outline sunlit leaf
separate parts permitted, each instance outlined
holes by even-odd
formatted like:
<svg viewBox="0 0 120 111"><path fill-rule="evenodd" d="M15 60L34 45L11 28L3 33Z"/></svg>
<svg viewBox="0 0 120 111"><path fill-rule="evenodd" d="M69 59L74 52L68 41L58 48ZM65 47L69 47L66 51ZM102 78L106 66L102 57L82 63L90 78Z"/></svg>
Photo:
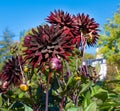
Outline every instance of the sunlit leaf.
<svg viewBox="0 0 120 111"><path fill-rule="evenodd" d="M78 108L72 107L73 108L69 108L68 110L65 111L83 111L82 107L78 107Z"/></svg>
<svg viewBox="0 0 120 111"><path fill-rule="evenodd" d="M22 98L24 96L24 92L22 92L17 96L20 98Z"/></svg>
<svg viewBox="0 0 120 111"><path fill-rule="evenodd" d="M79 94L79 95L87 90L88 90L88 87L89 89L91 85L92 87L92 81L88 82L88 83L83 85L82 88L82 89Z"/></svg>
<svg viewBox="0 0 120 111"><path fill-rule="evenodd" d="M25 104L24 105L25 111L33 111L33 109Z"/></svg>
<svg viewBox="0 0 120 111"><path fill-rule="evenodd" d="M85 111L96 111L97 110L97 106L96 102L92 102L86 109Z"/></svg>
<svg viewBox="0 0 120 111"><path fill-rule="evenodd" d="M0 107L1 107L3 102L2 101L2 94L0 92Z"/></svg>

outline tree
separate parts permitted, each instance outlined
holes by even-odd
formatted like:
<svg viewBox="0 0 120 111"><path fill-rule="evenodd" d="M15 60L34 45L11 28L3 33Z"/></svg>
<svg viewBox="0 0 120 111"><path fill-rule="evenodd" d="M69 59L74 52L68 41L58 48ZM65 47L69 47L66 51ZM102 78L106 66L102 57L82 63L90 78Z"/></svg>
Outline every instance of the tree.
<svg viewBox="0 0 120 111"><path fill-rule="evenodd" d="M98 53L103 55L104 59L105 57L107 61L107 75L106 79L109 81L111 81L118 80L119 82L119 77L118 77L120 69L120 44L119 46L120 42L120 6L117 11L114 13L113 18L109 19L108 19L107 23L104 24L103 30L103 34L99 35L101 36L98 41L98 45L99 49ZM119 84L115 82L110 82L107 87L108 87L108 89L112 90L116 89L116 87L118 92L118 88Z"/></svg>
<svg viewBox="0 0 120 111"><path fill-rule="evenodd" d="M10 47L13 43L13 37L15 36L13 32L12 32L7 28L6 28L3 33L3 36L1 40L0 41L0 66L1 68L3 64L3 60L4 61L10 57L11 55L10 51Z"/></svg>
<svg viewBox="0 0 120 111"><path fill-rule="evenodd" d="M112 19L108 19L107 23L105 24L104 25L103 30L104 28L103 32L104 33L99 36L101 36L98 42L98 46L100 50L99 49L99 53L103 54L103 56L107 59L108 63L113 65L118 67L116 67L117 69L120 65L120 44L119 46L120 42L120 6L117 11L114 14Z"/></svg>
<svg viewBox="0 0 120 111"><path fill-rule="evenodd" d="M95 59L96 58L94 54L89 53L85 53L84 57L85 55L85 59Z"/></svg>

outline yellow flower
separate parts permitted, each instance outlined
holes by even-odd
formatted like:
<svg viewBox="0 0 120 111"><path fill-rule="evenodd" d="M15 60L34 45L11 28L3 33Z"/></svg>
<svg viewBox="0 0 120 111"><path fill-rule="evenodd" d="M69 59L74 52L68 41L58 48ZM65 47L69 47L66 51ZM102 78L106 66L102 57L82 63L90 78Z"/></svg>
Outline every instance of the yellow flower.
<svg viewBox="0 0 120 111"><path fill-rule="evenodd" d="M26 66L24 66L23 71L27 73L29 70L30 69Z"/></svg>
<svg viewBox="0 0 120 111"><path fill-rule="evenodd" d="M23 91L27 91L29 88L29 86L23 83L21 84L20 85L20 89Z"/></svg>
<svg viewBox="0 0 120 111"><path fill-rule="evenodd" d="M81 77L76 76L76 77L73 78L78 81L79 80L81 80Z"/></svg>

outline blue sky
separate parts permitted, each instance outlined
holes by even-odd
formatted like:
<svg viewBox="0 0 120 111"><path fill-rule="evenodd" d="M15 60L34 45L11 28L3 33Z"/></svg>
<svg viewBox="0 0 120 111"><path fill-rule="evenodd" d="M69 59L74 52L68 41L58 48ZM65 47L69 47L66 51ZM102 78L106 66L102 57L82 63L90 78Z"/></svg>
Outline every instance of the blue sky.
<svg viewBox="0 0 120 111"><path fill-rule="evenodd" d="M117 9L120 2L120 0L0 0L0 37L1 37L4 30L7 26L10 30L10 31L14 32L16 36L15 39L15 40L19 40L19 34L21 31L30 29L39 25L43 23L45 23L45 19L50 13L50 11L54 11L54 9L61 9L68 12L72 14L82 13L89 14L91 18L94 18L96 22L100 24L100 29L102 29L103 24L106 22L107 18L112 18L113 14ZM87 49L87 52L94 53L95 53L95 48L91 48Z"/></svg>

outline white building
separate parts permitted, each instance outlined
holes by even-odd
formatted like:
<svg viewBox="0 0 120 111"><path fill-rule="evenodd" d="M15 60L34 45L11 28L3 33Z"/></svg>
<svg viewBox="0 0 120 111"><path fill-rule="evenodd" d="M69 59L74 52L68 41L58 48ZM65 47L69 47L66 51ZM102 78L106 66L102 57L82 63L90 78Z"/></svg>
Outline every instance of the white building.
<svg viewBox="0 0 120 111"><path fill-rule="evenodd" d="M99 69L98 74L100 77L99 77L101 81L105 79L106 77L107 71L107 67L106 60L104 59L102 54L98 54L99 49L97 47L96 51L97 55L96 54L96 59L92 59L86 60L86 64L89 65L94 66L92 67L97 67L97 65Z"/></svg>

